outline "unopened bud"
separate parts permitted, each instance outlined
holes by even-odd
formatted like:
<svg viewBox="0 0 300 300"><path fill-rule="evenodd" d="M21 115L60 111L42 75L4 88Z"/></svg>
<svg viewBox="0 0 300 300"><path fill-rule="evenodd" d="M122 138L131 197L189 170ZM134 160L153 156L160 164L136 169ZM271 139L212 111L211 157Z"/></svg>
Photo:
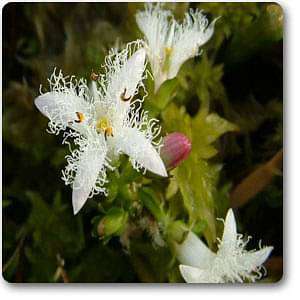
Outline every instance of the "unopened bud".
<svg viewBox="0 0 300 300"><path fill-rule="evenodd" d="M167 169L171 169L174 168L187 158L191 150L191 141L183 134L178 132L174 132L164 137L163 143L163 147L161 148L160 155Z"/></svg>
<svg viewBox="0 0 300 300"><path fill-rule="evenodd" d="M128 217L128 213L124 211L125 210L118 208L114 207L109 210L109 211L104 218L100 221L98 225L97 230L99 236L103 236L120 235L125 227Z"/></svg>

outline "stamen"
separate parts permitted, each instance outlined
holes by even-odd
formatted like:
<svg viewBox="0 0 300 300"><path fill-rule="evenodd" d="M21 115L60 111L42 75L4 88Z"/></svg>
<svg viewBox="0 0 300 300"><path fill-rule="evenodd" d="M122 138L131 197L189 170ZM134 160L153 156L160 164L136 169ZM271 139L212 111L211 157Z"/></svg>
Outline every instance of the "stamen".
<svg viewBox="0 0 300 300"><path fill-rule="evenodd" d="M125 88L123 93L122 93L120 97L122 101L126 102L130 100L131 98L131 96L130 96L126 98L125 96L127 89Z"/></svg>
<svg viewBox="0 0 300 300"><path fill-rule="evenodd" d="M104 134L105 139L106 141L108 136L114 137L113 136L112 127L109 127L105 129Z"/></svg>
<svg viewBox="0 0 300 300"><path fill-rule="evenodd" d="M85 118L83 113L79 112L76 112L77 117L78 119L74 121L77 123L82 123L83 122Z"/></svg>
<svg viewBox="0 0 300 300"><path fill-rule="evenodd" d="M93 81L97 81L99 78L99 74L96 74L96 73L92 71L91 76L90 74L90 79Z"/></svg>
<svg viewBox="0 0 300 300"><path fill-rule="evenodd" d="M105 140L107 140L108 135L109 136L113 137L113 129L108 119L104 117L105 118L101 118L97 121L96 128L97 132L100 133L100 132L104 133Z"/></svg>
<svg viewBox="0 0 300 300"><path fill-rule="evenodd" d="M79 112L76 112L77 120L67 122L69 123L67 124L71 126L71 124L72 126L74 122L77 123L81 123L83 122L85 118L83 113Z"/></svg>

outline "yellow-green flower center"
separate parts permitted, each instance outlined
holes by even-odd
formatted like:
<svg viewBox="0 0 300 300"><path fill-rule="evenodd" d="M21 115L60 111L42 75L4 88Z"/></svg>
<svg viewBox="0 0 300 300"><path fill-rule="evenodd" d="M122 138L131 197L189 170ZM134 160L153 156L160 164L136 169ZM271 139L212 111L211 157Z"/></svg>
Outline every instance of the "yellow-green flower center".
<svg viewBox="0 0 300 300"><path fill-rule="evenodd" d="M113 129L112 127L109 119L105 117L100 117L102 118L99 118L96 124L96 129L98 133L104 133L105 137L105 139L109 136L113 136Z"/></svg>
<svg viewBox="0 0 300 300"><path fill-rule="evenodd" d="M165 54L165 58L162 70L164 71L162 72L168 72L170 65L170 57L172 53L173 49L172 47L165 47L164 50Z"/></svg>

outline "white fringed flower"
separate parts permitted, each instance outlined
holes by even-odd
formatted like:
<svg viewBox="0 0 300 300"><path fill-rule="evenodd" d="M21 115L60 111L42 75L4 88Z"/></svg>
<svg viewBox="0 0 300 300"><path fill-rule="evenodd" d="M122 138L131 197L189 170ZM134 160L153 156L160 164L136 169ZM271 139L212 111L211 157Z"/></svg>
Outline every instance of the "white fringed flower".
<svg viewBox="0 0 300 300"><path fill-rule="evenodd" d="M53 73L49 80L50 92L45 93L35 99L35 104L42 113L49 118L49 129L51 133L58 134L61 130L72 129L65 133L63 142L71 146L68 139L72 138L77 148L66 157L68 164L63 172L64 183L73 185L72 199L74 214L78 213L88 198L100 192L106 194L104 185L107 181L106 176L106 168L113 169L113 163L121 153L127 154L136 170L149 170L161 176L168 176L165 167L159 155L160 142L154 141L160 133L160 128L157 124L157 120L148 118L147 112L143 111L141 106L144 99L133 99L143 85L145 66L145 50L141 46L141 42L131 42L122 52L111 51L105 60L105 75L99 75L97 82L93 81L89 89L85 80L77 80L73 77L64 77L61 71L57 74Z"/></svg>
<svg viewBox="0 0 300 300"><path fill-rule="evenodd" d="M179 260L182 264L179 266L181 274L187 283L216 283L237 282L241 283L245 281L254 282L262 277L262 272L264 269L262 265L268 257L273 249L273 247L264 247L257 251L246 251L245 248L249 240L243 242L243 235L237 234L236 227L236 223L232 209L230 209L227 214L225 221L222 241L219 240L219 248L217 253L212 252L194 233L190 232L184 242L176 246L177 256Z"/></svg>
<svg viewBox="0 0 300 300"><path fill-rule="evenodd" d="M177 23L169 10L162 10L159 3L155 5L150 3L145 6L145 11L139 11L136 15L136 20L139 27L145 36L146 40L146 48L155 81L155 91L157 91L163 82L176 76L182 64L187 60L199 54L199 47L206 43L213 35L215 20L209 25L207 18L203 15L201 11L197 10L186 13L182 24Z"/></svg>

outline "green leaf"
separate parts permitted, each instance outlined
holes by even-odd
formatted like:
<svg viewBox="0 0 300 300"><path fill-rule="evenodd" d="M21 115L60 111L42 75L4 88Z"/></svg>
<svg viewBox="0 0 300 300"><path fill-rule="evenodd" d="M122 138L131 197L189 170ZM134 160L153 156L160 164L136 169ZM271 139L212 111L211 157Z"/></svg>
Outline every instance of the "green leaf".
<svg viewBox="0 0 300 300"><path fill-rule="evenodd" d="M174 170L174 175L182 195L184 206L189 214L189 222L192 224L196 222L203 221L207 222L207 226L204 230L204 234L209 244L212 244L216 238L214 193L215 193L220 169L220 165L210 163L206 160L218 154L214 144L220 136L229 131L237 130L237 126L231 123L214 113L209 114L206 108L200 111L195 118L191 118L182 108L178 109L175 104L171 104L162 115L166 125L167 129L172 128L176 131L180 131L186 134L192 141L192 150L188 159L182 164Z"/></svg>
<svg viewBox="0 0 300 300"><path fill-rule="evenodd" d="M176 179L171 177L169 184L166 190L166 198L167 200L171 198L177 193L178 189L178 185Z"/></svg>
<svg viewBox="0 0 300 300"><path fill-rule="evenodd" d="M173 222L169 222L167 229L166 228L167 233L167 237L171 246L174 242L181 243L183 242L186 236L189 231L189 229L185 223L181 220L177 220Z"/></svg>
<svg viewBox="0 0 300 300"><path fill-rule="evenodd" d="M202 221L197 222L193 227L192 229L194 233L196 233L198 236L203 233L203 232L207 227L207 222L204 220L200 220Z"/></svg>
<svg viewBox="0 0 300 300"><path fill-rule="evenodd" d="M205 52L201 58L201 63L195 64L193 72L191 72L191 77L195 86L196 91L199 98L202 104L208 108L209 102L213 99L223 98L224 93L224 89L223 85L221 81L223 74L223 65L215 65L213 60L210 60L207 56Z"/></svg>
<svg viewBox="0 0 300 300"><path fill-rule="evenodd" d="M123 166L123 170L122 168L120 178L121 183L130 183L136 180L141 177L141 173L134 169L132 166L131 162L129 161L127 157L126 156L125 165Z"/></svg>
<svg viewBox="0 0 300 300"><path fill-rule="evenodd" d="M192 138L191 118L186 112L184 108L184 107L179 108L173 103L171 103L162 113L162 117L164 121L164 129L168 132L174 132L178 131L183 133L189 137L190 138Z"/></svg>
<svg viewBox="0 0 300 300"><path fill-rule="evenodd" d="M155 93L154 99L152 100L153 104L157 109L161 111L165 109L165 108L169 103L175 95L176 89L178 85L178 81L177 78L176 78L169 80L165 81L158 91L156 95Z"/></svg>
<svg viewBox="0 0 300 300"><path fill-rule="evenodd" d="M189 214L189 222L192 224L201 220L205 220L208 226L204 231L204 235L210 245L214 242L216 237L215 218L214 211L215 207L213 195L215 191L218 178L218 174L220 169L220 165L214 165L198 158L196 154L192 154L187 161L176 169L174 173L178 183L183 199L184 206Z"/></svg>
<svg viewBox="0 0 300 300"><path fill-rule="evenodd" d="M151 118L156 117L164 110L174 97L175 97L177 88L179 84L177 78L176 78L169 80L165 81L156 94L150 94L146 101L144 103L144 109L148 111L149 115Z"/></svg>
<svg viewBox="0 0 300 300"><path fill-rule="evenodd" d="M207 159L212 157L217 154L217 150L211 144L215 142L220 136L227 132L232 131L237 131L238 127L232 123L222 118L214 113L210 114L202 113L200 112L196 117L196 118L192 120L193 134L192 146L196 148L200 158Z"/></svg>
<svg viewBox="0 0 300 300"><path fill-rule="evenodd" d="M222 118L214 113L208 114L207 110L202 110L198 113L196 117L192 119L185 111L183 108L177 108L175 104L170 104L166 110L163 114L163 118L166 124L167 130L174 131L179 131L187 135L192 141L192 153L196 152L199 157L203 159L208 159L216 155L217 151L212 144L222 135L227 132L232 131L237 131L238 127L232 123Z"/></svg>
<svg viewBox="0 0 300 300"><path fill-rule="evenodd" d="M165 216L163 210L159 204L159 202L158 202L154 192L150 189L148 188L144 188L139 191L139 193L140 199L143 204L152 214L156 219L159 222L164 220Z"/></svg>

